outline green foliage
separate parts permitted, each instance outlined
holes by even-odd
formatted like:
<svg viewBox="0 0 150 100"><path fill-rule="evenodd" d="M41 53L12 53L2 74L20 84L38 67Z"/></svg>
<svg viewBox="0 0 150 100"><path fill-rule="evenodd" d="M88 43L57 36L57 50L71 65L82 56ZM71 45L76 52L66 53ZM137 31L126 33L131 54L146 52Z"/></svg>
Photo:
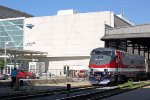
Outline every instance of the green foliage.
<svg viewBox="0 0 150 100"><path fill-rule="evenodd" d="M0 68L1 70L4 66L4 60L0 59Z"/></svg>
<svg viewBox="0 0 150 100"><path fill-rule="evenodd" d="M134 85L132 80L129 80L129 81L123 84L119 85L119 88L123 89L124 88L129 87L127 88L132 88L133 86Z"/></svg>
<svg viewBox="0 0 150 100"><path fill-rule="evenodd" d="M149 82L145 82L133 83L132 79L131 81L130 79L129 81L125 83L118 86L120 89L132 89L141 88L142 87L150 84Z"/></svg>
<svg viewBox="0 0 150 100"><path fill-rule="evenodd" d="M148 82L140 82L140 83L133 86L132 89L136 88L140 88L147 85L150 85L150 83Z"/></svg>

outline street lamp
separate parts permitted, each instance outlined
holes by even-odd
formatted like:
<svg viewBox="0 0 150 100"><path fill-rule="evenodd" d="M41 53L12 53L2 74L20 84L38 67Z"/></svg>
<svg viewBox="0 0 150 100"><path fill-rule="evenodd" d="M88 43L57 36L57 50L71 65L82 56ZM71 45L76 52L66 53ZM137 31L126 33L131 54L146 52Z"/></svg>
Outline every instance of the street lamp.
<svg viewBox="0 0 150 100"><path fill-rule="evenodd" d="M10 43L9 42L5 42L5 45L4 50L5 48L4 56L5 54L4 61L4 71L6 67L6 45Z"/></svg>

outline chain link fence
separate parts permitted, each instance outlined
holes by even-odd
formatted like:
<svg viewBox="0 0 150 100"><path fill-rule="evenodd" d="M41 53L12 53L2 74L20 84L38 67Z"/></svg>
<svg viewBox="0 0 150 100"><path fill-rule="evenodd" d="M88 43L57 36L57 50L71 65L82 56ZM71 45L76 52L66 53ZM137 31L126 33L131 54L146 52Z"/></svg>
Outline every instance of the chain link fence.
<svg viewBox="0 0 150 100"><path fill-rule="evenodd" d="M86 70L72 70L56 69L50 69L46 71L39 70L35 69L30 69L28 72L28 69L18 69L18 72L22 73L22 75L27 76L22 78L25 78L44 79L57 78L55 79L60 78L65 78L69 79L68 78L72 79L75 78L73 79L78 78L85 78L85 80L88 76L88 71ZM13 69L9 68L5 69L3 71L4 74L10 76ZM36 77L31 77L33 75ZM28 76L30 77L27 77Z"/></svg>

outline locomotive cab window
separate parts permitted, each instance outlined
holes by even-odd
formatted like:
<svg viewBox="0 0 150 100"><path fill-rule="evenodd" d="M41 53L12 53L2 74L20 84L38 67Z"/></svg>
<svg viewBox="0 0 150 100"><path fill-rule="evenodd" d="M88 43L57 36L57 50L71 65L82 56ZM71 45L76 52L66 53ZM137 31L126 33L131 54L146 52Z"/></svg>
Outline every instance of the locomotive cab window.
<svg viewBox="0 0 150 100"><path fill-rule="evenodd" d="M104 55L111 56L112 55L112 51L92 51L91 55Z"/></svg>
<svg viewBox="0 0 150 100"><path fill-rule="evenodd" d="M101 53L101 51L92 51L91 55L100 55Z"/></svg>

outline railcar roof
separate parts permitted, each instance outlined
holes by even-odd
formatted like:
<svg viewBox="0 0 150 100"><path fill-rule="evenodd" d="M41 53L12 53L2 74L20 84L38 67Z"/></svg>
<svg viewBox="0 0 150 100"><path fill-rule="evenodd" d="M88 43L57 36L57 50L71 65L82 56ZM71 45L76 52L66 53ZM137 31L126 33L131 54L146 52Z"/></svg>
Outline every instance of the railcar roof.
<svg viewBox="0 0 150 100"><path fill-rule="evenodd" d="M117 50L112 48L108 48L98 47L100 48L96 48L91 51L98 50L104 50L108 51ZM119 51L127 54L137 56L135 57L145 58L143 56L136 54L134 54L127 52L119 50L117 51Z"/></svg>

